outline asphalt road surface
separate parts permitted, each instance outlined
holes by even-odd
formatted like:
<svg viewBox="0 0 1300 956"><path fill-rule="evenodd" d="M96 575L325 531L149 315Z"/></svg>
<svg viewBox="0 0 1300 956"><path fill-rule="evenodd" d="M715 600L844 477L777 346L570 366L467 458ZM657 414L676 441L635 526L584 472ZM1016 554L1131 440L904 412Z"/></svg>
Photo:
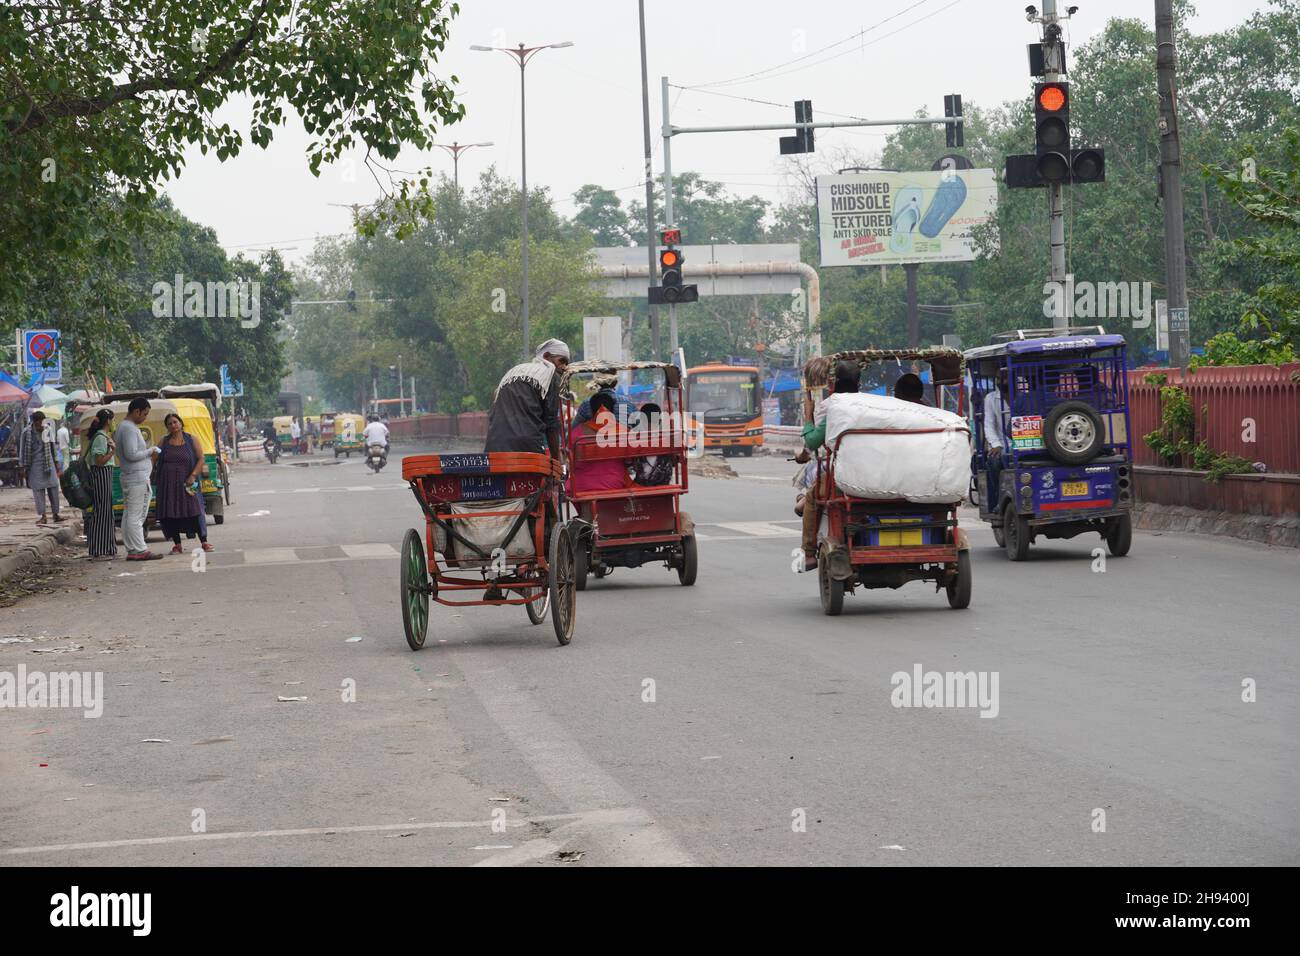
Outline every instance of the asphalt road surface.
<svg viewBox="0 0 1300 956"><path fill-rule="evenodd" d="M698 585L686 589L663 566L617 571L579 595L573 644L558 647L550 623L531 627L522 608L432 608L429 641L420 653L406 648L398 603L398 549L404 529L423 524L399 467L403 446L377 477L359 462L240 466L234 503L202 573L187 555L143 565L87 565L73 591L33 597L1 612L1 670L102 671L103 717L68 709L0 709L0 863L5 865L334 864L464 865L732 864L999 865L1032 864L1296 864L1300 858L1300 670L1297 666L1300 554L1220 538L1136 532L1131 554L1095 570L1096 537L1036 544L1026 564L1010 564L974 515L966 521L974 547L974 603L956 612L926 583L849 595L841 618L822 615L815 576L791 571L798 535L787 463L777 457L735 460L739 479L692 480L687 506L700 530ZM922 669L997 676L996 706L898 707L893 675Z"/></svg>

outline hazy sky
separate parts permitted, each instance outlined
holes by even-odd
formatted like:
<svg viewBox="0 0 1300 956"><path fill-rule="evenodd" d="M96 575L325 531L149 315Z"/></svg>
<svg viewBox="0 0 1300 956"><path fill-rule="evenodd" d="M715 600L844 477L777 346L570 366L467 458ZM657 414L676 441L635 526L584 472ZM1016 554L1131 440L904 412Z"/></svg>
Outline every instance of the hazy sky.
<svg viewBox="0 0 1300 956"><path fill-rule="evenodd" d="M941 115L944 93L960 92L967 103L991 105L1025 95L1030 82L1024 45L1037 39L1039 26L1026 22L1021 0L698 0L692 3L647 3L647 38L656 175L661 172L659 76L681 86L722 83L705 90L671 90L672 121L679 126L775 123L793 117L793 100L812 99L816 120L838 113L874 119L910 116L918 107ZM440 141L496 143L461 154L461 183L469 187L489 163L516 182L520 173L519 70L510 54L469 51L470 44L501 46L573 41L573 48L541 51L527 68L529 185L549 187L562 213L573 213L572 193L586 182L616 189L625 201L643 197L642 172L643 143L636 0L463 0L437 76L459 76L458 94L467 118L444 131ZM319 179L308 173L304 150L309 138L292 117L267 151L248 144L238 158L224 163L191 149L183 175L167 189L185 215L214 228L228 251L252 251L274 243L294 262L310 252L314 236L349 230L351 211L330 204L371 203L380 191L358 160L323 168ZM779 131L674 136L673 167L725 182L733 192L780 201L788 179L778 149ZM1076 43L1096 34L1111 17L1135 16L1153 24L1153 0L1080 0L1066 36ZM1261 0L1200 0L1192 31L1213 33L1268 5ZM817 131L818 154L825 160L837 146L874 154L889 131L885 128ZM451 172L451 157L437 150L404 152L396 166L409 171L428 165ZM220 118L247 130L247 102L225 108ZM771 101L768 105L728 97Z"/></svg>

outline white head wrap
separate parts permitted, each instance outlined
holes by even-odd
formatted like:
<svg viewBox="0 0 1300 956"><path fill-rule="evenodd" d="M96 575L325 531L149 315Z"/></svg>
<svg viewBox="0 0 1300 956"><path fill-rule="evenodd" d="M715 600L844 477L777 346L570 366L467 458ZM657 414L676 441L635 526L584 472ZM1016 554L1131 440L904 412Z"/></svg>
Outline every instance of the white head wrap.
<svg viewBox="0 0 1300 956"><path fill-rule="evenodd" d="M540 361L545 354L550 354L564 357L566 360L571 358L569 346L561 340L552 338L548 340L538 347L535 358Z"/></svg>

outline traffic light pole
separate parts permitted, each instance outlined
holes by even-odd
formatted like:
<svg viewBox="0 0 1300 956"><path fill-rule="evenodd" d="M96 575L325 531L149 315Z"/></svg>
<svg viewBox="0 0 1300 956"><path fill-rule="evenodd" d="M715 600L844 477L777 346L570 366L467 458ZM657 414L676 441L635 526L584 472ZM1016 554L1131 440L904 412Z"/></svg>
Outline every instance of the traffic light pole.
<svg viewBox="0 0 1300 956"><path fill-rule="evenodd" d="M640 44L643 104L644 165L646 197L646 225L648 264L648 275L653 285L656 271L656 234L654 220L654 180L652 162L652 140L651 136L646 47L645 12L644 0L639 0ZM654 304L648 304L648 312L652 342L653 358L660 359L660 334L658 310Z"/></svg>
<svg viewBox="0 0 1300 956"><path fill-rule="evenodd" d="M883 126L944 125L951 128L964 127L964 117L960 115L873 120L859 120L700 127L677 127L670 124L669 79L664 75L661 79L661 93L663 117L663 135L665 208L666 228L674 228L671 153L671 138L676 135L690 133L707 133L802 130ZM675 307L670 305L670 333L674 354L677 346ZM817 339L809 328L809 340L810 348Z"/></svg>
<svg viewBox="0 0 1300 956"><path fill-rule="evenodd" d="M1050 280L1059 289L1064 288L1067 274L1064 211L1064 185L1060 182L1048 183L1049 210ZM1059 33L1050 29L1058 23L1056 0L1043 0L1044 52L1048 60L1048 68L1044 78L1048 82L1059 82L1062 78L1058 68L1061 62L1059 39L1052 39L1053 32L1059 38ZM1064 306L1058 313L1053 315L1053 327L1057 329L1069 329L1072 316L1072 304L1066 295L1053 297Z"/></svg>
<svg viewBox="0 0 1300 956"><path fill-rule="evenodd" d="M1155 0L1159 110L1161 192L1163 198L1170 365L1186 369L1190 355L1189 317L1187 293L1183 201L1181 186L1181 153L1177 118L1176 51L1171 0Z"/></svg>

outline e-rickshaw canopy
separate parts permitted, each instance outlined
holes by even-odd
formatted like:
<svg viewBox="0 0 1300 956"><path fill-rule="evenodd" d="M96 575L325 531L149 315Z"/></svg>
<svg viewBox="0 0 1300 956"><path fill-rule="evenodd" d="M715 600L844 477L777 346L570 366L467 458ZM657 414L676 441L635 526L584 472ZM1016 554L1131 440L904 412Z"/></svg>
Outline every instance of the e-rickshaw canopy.
<svg viewBox="0 0 1300 956"><path fill-rule="evenodd" d="M843 351L810 359L803 367L803 378L805 387L825 387L831 384L835 366L841 361L856 361L864 368L869 365L891 361L925 361L931 366L932 385L956 385L961 383L965 366L965 359L961 352L948 346L922 349L872 349Z"/></svg>
<svg viewBox="0 0 1300 956"><path fill-rule="evenodd" d="M616 374L622 371L633 371L643 369L660 369L664 370L667 387L676 389L681 387L681 371L676 364L650 361L638 361L619 363L613 363L594 360L573 363L569 364L562 374L561 385L565 387L572 376L586 374Z"/></svg>

